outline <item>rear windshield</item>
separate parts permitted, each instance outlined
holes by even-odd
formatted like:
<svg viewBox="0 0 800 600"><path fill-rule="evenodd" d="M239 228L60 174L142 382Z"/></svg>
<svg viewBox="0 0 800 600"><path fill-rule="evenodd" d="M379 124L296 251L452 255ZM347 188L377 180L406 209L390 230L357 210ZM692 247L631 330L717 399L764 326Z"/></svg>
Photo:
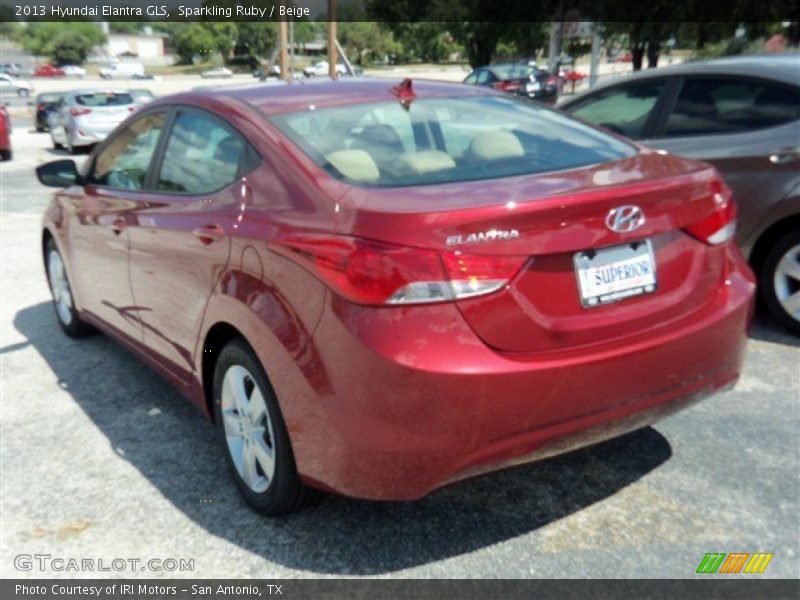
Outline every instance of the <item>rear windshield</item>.
<svg viewBox="0 0 800 600"><path fill-rule="evenodd" d="M270 120L310 157L335 178L359 185L387 187L445 183L505 177L562 170L613 161L632 156L637 152L634 147L554 111L543 108L529 101L503 97L485 96L481 97L453 97L415 100L406 108L398 101L356 105L275 115Z"/></svg>
<svg viewBox="0 0 800 600"><path fill-rule="evenodd" d="M82 105L99 107L110 106L116 106L130 104L134 101L129 93L113 93L99 92L97 93L81 94L76 96L76 103Z"/></svg>
<svg viewBox="0 0 800 600"><path fill-rule="evenodd" d="M520 64L505 65L501 64L491 65L491 69L501 80L520 79L527 78L532 75L536 75L536 68L528 65Z"/></svg>

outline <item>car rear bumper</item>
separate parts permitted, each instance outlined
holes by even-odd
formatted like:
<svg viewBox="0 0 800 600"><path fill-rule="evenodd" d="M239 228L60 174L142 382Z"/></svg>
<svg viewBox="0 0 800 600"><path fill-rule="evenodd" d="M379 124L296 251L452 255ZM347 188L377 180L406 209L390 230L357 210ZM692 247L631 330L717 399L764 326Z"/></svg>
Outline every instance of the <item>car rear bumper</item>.
<svg viewBox="0 0 800 600"><path fill-rule="evenodd" d="M71 134L70 139L72 146L78 147L92 145L103 141L114 128L105 128L99 129L78 125Z"/></svg>
<svg viewBox="0 0 800 600"><path fill-rule="evenodd" d="M717 297L678 327L666 327L638 338L555 353L531 355L495 352L478 339L453 305L381 308L357 307L332 296L312 341L301 358L276 387L289 428L300 474L307 483L347 495L373 499L412 500L455 480L568 451L641 427L735 382L739 376L753 304L754 279L737 251L731 248L733 264L726 285L718 291Z"/></svg>

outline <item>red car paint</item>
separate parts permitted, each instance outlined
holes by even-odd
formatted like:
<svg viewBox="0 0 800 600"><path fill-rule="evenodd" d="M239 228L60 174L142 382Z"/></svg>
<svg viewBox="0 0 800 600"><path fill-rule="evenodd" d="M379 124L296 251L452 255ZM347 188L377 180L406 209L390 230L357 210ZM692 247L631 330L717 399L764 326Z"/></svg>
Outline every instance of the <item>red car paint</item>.
<svg viewBox="0 0 800 600"><path fill-rule="evenodd" d="M10 137L11 129L11 123L9 115L5 106L0 106L0 157L5 160L11 157L12 150Z"/></svg>
<svg viewBox="0 0 800 600"><path fill-rule="evenodd" d="M376 499L414 499L459 478L587 445L645 424L736 381L740 372L754 294L754 280L733 241L711 246L703 236L731 218L729 194L710 165L640 149L631 158L585 168L488 180L402 188L361 188L330 177L265 118L269 114L398 99L386 81L337 82L306 85L260 86L188 93L157 100L141 112L177 104L197 106L221 116L248 139L264 160L260 167L218 193L199 196L114 191L94 186L72 187L57 194L44 216L45 236L53 236L63 254L80 316L131 347L208 415L209 368L203 362L233 328L249 342L263 364L277 396L290 435L299 473L306 483L348 495ZM495 262L512 280L501 290L483 297L416 305L380 305L381 287L366 289L331 271L341 253L354 252L369 264L370 253L392 253L397 263L431 270L430 256L441 256L440 273L454 265L447 237L514 227L520 236L463 248L470 263L489 270ZM656 293L591 309L581 308L571 259L576 252L644 238L652 240L660 277ZM610 209L635 202L648 215L645 225L633 234L614 233L604 224ZM477 87L414 82L416 98L497 94Z"/></svg>
<svg viewBox="0 0 800 600"><path fill-rule="evenodd" d="M46 63L41 65L36 68L33 74L34 77L47 77L58 78L65 77L65 73L62 69L55 67L48 63Z"/></svg>

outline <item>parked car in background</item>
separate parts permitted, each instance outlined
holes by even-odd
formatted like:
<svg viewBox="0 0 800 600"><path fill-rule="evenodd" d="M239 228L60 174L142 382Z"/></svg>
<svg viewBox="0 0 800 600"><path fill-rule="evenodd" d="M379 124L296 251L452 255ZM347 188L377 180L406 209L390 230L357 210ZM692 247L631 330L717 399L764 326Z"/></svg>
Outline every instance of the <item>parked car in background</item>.
<svg viewBox="0 0 800 600"><path fill-rule="evenodd" d="M48 120L54 149L66 148L72 155L82 148L90 147L104 140L111 131L138 107L133 98L126 90L79 89L65 93Z"/></svg>
<svg viewBox="0 0 800 600"><path fill-rule="evenodd" d="M156 75L144 73L140 74L136 72L130 79L137 80L160 80L160 77Z"/></svg>
<svg viewBox="0 0 800 600"><path fill-rule="evenodd" d="M22 66L18 63L2 63L0 66L0 73L4 73L10 75L14 77L20 77L24 76L24 70Z"/></svg>
<svg viewBox="0 0 800 600"><path fill-rule="evenodd" d="M233 76L233 72L229 69L225 67L215 67L204 71L199 75L203 78L229 78Z"/></svg>
<svg viewBox="0 0 800 600"><path fill-rule="evenodd" d="M410 500L466 477L574 449L638 428L735 382L741 370L754 290L753 276L733 241L734 203L716 170L708 164L649 150L521 98L458 83L325 80L316 85L262 85L208 88L156 100L124 123L92 153L80 174L73 160L56 161L36 168L41 183L61 188L44 214L41 247L57 319L66 334L78 337L94 326L122 341L174 384L214 421L232 478L249 505L272 516L288 513L311 501L314 487L363 498Z"/></svg>
<svg viewBox="0 0 800 600"><path fill-rule="evenodd" d="M502 91L518 94L548 104L553 104L557 99L563 84L559 78L551 75L548 71L527 62L511 62L509 63L499 63L475 69L464 79L463 83L473 85L489 87Z"/></svg>
<svg viewBox="0 0 800 600"><path fill-rule="evenodd" d="M685 64L645 71L599 85L587 93L565 102L561 107L566 112L652 147L678 155L705 160L716 166L732 189L739 208L737 239L758 276L761 299L771 313L791 331L800 334L800 54L785 54L730 58Z"/></svg>
<svg viewBox="0 0 800 600"><path fill-rule="evenodd" d="M11 119L5 106L0 105L0 160L4 161L8 161L12 159L11 137Z"/></svg>
<svg viewBox="0 0 800 600"><path fill-rule="evenodd" d="M113 62L101 67L99 71L102 79L131 79L145 75L145 69L143 63L132 61L121 61L119 62Z"/></svg>
<svg viewBox="0 0 800 600"><path fill-rule="evenodd" d="M56 110L59 103L65 94L57 91L53 93L44 93L37 95L35 101L36 105L35 126L37 132L43 132L49 129L49 118L51 113Z"/></svg>
<svg viewBox="0 0 800 600"><path fill-rule="evenodd" d="M21 98L28 98L33 90L32 85L27 81L13 77L7 74L0 74L0 95L15 95Z"/></svg>
<svg viewBox="0 0 800 600"><path fill-rule="evenodd" d="M258 67L252 71L252 76L256 78L262 79L271 78L279 78L281 74L280 67L277 65L271 65L267 71L265 67Z"/></svg>
<svg viewBox="0 0 800 600"><path fill-rule="evenodd" d="M303 69L303 74L307 77L325 77L329 75L329 62L324 60L318 62ZM336 73L339 75L347 75L347 69L345 65L341 63L337 63L336 68Z"/></svg>
<svg viewBox="0 0 800 600"><path fill-rule="evenodd" d="M140 106L148 103L153 100L155 96L150 90L142 88L136 88L127 90L133 99L136 104Z"/></svg>
<svg viewBox="0 0 800 600"><path fill-rule="evenodd" d="M34 70L33 75L34 77L51 78L56 78L65 77L65 73L62 69L55 67L50 64L47 63L40 65Z"/></svg>
<svg viewBox="0 0 800 600"><path fill-rule="evenodd" d="M83 68L76 65L64 65L60 67L64 72L67 77L82 78L86 75L87 71Z"/></svg>

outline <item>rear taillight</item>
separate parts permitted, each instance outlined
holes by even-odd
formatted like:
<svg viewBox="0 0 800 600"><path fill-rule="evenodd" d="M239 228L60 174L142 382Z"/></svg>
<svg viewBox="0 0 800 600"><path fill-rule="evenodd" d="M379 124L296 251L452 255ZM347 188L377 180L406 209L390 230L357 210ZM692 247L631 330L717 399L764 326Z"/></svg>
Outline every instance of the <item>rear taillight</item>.
<svg viewBox="0 0 800 600"><path fill-rule="evenodd" d="M709 216L698 222L686 227L686 231L698 239L711 245L719 245L731 240L735 235L737 223L737 209L730 189L719 181L714 180L711 185L712 196L715 204L715 211Z"/></svg>
<svg viewBox="0 0 800 600"><path fill-rule="evenodd" d="M45 110L45 106L43 103L39 103L37 106L37 111L39 111L40 112Z"/></svg>
<svg viewBox="0 0 800 600"><path fill-rule="evenodd" d="M467 255L457 252L449 252L440 257L437 251L405 247L344 236L302 235L282 238L271 245L274 249L297 261L320 278L337 294L355 303L370 305L401 305L439 302L488 294L504 288L528 257L500 257Z"/></svg>
<svg viewBox="0 0 800 600"><path fill-rule="evenodd" d="M92 112L90 108L71 108L70 110L70 114L74 117L75 117L91 113Z"/></svg>
<svg viewBox="0 0 800 600"><path fill-rule="evenodd" d="M558 78L554 76L549 76L546 80L545 84L548 86L557 86L558 84Z"/></svg>

